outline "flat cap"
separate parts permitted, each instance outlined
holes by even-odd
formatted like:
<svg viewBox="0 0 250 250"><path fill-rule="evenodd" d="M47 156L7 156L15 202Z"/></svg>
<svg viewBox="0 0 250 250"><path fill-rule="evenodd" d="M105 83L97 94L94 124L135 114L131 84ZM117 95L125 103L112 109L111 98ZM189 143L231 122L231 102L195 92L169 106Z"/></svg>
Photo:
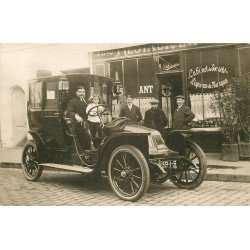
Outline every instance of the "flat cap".
<svg viewBox="0 0 250 250"><path fill-rule="evenodd" d="M185 100L185 97L182 95L178 95L174 98L176 99L180 98Z"/></svg>

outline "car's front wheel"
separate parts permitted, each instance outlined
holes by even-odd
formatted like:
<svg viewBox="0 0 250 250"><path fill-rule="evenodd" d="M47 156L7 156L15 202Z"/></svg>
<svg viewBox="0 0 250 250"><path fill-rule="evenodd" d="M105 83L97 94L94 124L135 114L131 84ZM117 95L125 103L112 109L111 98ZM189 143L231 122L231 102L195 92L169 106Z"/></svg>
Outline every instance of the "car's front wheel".
<svg viewBox="0 0 250 250"><path fill-rule="evenodd" d="M207 171L207 163L205 155L201 148L194 142L192 141L187 141L185 151L185 156L179 163L178 168L173 170L172 175L172 180L175 185L180 188L187 189L192 189L196 188L201 185L201 184L205 178Z"/></svg>
<svg viewBox="0 0 250 250"><path fill-rule="evenodd" d="M141 198L146 192L148 188L150 180L150 175L148 165L146 160L143 154L136 147L129 145L122 145L114 150L111 155L108 164L108 177L111 187L118 197L124 200L129 201L135 201Z"/></svg>

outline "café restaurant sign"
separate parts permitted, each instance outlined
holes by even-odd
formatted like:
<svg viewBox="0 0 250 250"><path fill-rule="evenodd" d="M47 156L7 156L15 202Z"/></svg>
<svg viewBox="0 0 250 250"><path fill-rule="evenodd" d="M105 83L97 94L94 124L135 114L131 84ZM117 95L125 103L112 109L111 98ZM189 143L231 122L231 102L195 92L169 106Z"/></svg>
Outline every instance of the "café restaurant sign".
<svg viewBox="0 0 250 250"><path fill-rule="evenodd" d="M226 78L221 81L218 82L217 79L217 72L226 76L228 73L228 71L226 67L222 66L216 66L213 64L211 65L207 65L203 67L197 67L194 69L191 68L188 72L188 77L189 83L197 89L198 88L208 89L212 89L220 87L222 87L228 83L228 79ZM215 76L215 80L208 83L199 83L196 79L196 77L202 74L204 78L204 76L209 73L214 73L212 72L216 73Z"/></svg>
<svg viewBox="0 0 250 250"><path fill-rule="evenodd" d="M118 49L103 51L93 52L92 55L93 60L118 59L118 58L131 57L136 56L151 55L154 53L168 52L178 50L184 49L197 46L197 44L193 43L183 43L181 44L150 44L139 46L135 46L126 48Z"/></svg>

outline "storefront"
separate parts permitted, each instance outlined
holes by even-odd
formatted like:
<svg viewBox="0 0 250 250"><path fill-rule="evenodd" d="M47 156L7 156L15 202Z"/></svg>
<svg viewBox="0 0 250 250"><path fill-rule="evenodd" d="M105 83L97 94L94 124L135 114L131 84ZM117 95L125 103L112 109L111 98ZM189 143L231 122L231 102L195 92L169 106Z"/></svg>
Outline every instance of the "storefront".
<svg viewBox="0 0 250 250"><path fill-rule="evenodd" d="M214 112L210 107L214 91L219 89L226 85L231 78L250 71L250 44L145 44L142 45L125 48L90 53L91 65L91 70L94 74L111 77L115 79L117 84L116 88L116 92L121 95L131 95L135 98L135 102L140 108L143 114L149 107L149 99L154 97L159 99L161 108L165 111L169 119L169 124L171 127L173 114L176 107L174 97L179 94L185 95L187 100L187 105L191 107L196 116L193 125L195 127L210 128L206 130L210 132L212 127L214 132L220 127L221 121L219 112ZM114 115L118 114L120 104L118 98L113 101Z"/></svg>

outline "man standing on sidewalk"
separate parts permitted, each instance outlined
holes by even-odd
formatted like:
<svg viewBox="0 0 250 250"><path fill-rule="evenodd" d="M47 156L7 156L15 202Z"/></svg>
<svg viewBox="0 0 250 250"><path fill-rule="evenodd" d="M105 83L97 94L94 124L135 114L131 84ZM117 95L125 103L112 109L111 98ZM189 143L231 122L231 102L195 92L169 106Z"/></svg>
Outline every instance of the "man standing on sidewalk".
<svg viewBox="0 0 250 250"><path fill-rule="evenodd" d="M151 105L151 108L145 112L145 114L144 125L149 128L151 128L157 130L164 136L164 129L168 124L168 120L164 111L159 108L158 107L159 102L157 99L153 99L149 101Z"/></svg>
<svg viewBox="0 0 250 250"><path fill-rule="evenodd" d="M132 103L133 98L129 95L128 95L126 100L126 104L125 106L121 108L120 112L119 117L126 117L131 119L130 124L138 124L142 119L142 115L139 107L138 107Z"/></svg>
<svg viewBox="0 0 250 250"><path fill-rule="evenodd" d="M174 114L173 121L173 129L176 130L187 130L191 129L191 122L194 118L195 117L194 113L190 110L190 108L185 105L185 98L183 95L179 95L175 97L177 104L178 107Z"/></svg>
<svg viewBox="0 0 250 250"><path fill-rule="evenodd" d="M178 107L174 114L173 121L173 130L187 130L191 129L191 122L194 118L195 117L194 113L190 110L190 108L185 105L185 98L183 95L179 95L175 97L177 104ZM172 143L168 145L172 150L178 151L181 155L185 155L185 151L186 141L184 137L178 132L173 132L167 136L167 145L169 141L169 143Z"/></svg>

